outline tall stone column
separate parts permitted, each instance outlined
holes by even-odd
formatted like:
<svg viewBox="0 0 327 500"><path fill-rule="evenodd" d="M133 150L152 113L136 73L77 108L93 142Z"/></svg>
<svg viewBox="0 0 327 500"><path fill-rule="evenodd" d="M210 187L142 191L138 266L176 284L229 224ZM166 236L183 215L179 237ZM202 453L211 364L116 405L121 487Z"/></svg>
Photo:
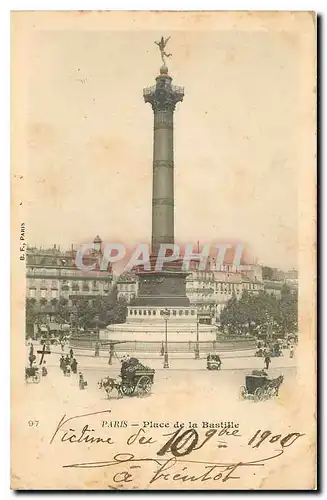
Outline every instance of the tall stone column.
<svg viewBox="0 0 327 500"><path fill-rule="evenodd" d="M168 74L168 69L164 64L160 70L160 74L156 79L156 85L152 87L144 89L143 93L145 102L151 104L154 114L154 134L153 157L153 180L152 203L152 255L156 256L161 243L174 243L174 170L173 125L174 112L177 102L183 101L184 93L184 88L172 86L172 79Z"/></svg>
<svg viewBox="0 0 327 500"><path fill-rule="evenodd" d="M135 306L181 307L189 307L189 300L186 295L186 279L187 273L182 270L179 262L170 263L161 270L155 271L156 256L161 243L174 243L174 165L173 142L173 117L176 104L184 98L184 88L172 86L172 79L168 74L167 66L163 65L160 70L160 74L156 79L156 85L143 90L144 99L146 103L150 103L154 113L153 176L152 209L152 249L150 261L152 269L147 271L141 269L137 271L139 285L137 298L135 302Z"/></svg>

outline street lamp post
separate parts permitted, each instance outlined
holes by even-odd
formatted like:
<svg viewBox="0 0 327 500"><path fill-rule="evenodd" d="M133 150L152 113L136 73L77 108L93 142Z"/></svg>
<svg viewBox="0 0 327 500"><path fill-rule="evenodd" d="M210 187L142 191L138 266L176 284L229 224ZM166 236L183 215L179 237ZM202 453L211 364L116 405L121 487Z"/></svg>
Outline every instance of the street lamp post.
<svg viewBox="0 0 327 500"><path fill-rule="evenodd" d="M100 330L99 326L100 324L99 315L97 314L94 319L94 321L96 328L96 337L98 343L100 340Z"/></svg>
<svg viewBox="0 0 327 500"><path fill-rule="evenodd" d="M163 368L169 368L168 349L168 320L170 316L170 313L168 309L166 309L163 313L165 324L165 344L164 361Z"/></svg>
<svg viewBox="0 0 327 500"><path fill-rule="evenodd" d="M196 338L195 355L195 359L200 359L199 344L199 319L197 315L196 328Z"/></svg>

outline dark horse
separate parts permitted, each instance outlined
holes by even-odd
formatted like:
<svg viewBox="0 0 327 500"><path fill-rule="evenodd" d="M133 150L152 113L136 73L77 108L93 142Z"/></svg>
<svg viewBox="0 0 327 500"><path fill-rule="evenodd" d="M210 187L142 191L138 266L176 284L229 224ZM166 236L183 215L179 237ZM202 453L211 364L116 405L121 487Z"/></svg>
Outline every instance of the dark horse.
<svg viewBox="0 0 327 500"><path fill-rule="evenodd" d="M270 381L268 386L271 391L277 396L278 396L279 391L280 387L284 380L284 376L282 375L281 375L278 377Z"/></svg>

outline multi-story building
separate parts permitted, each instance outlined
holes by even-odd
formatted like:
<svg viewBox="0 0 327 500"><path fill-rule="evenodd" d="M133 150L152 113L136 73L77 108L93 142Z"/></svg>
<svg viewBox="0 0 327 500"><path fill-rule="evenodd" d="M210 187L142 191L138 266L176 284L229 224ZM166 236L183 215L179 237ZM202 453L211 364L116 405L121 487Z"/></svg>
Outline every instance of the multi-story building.
<svg viewBox="0 0 327 500"><path fill-rule="evenodd" d="M285 280L286 284L290 287L293 292L297 291L298 287L298 273L296 269L292 269L292 270L285 273Z"/></svg>
<svg viewBox="0 0 327 500"><path fill-rule="evenodd" d="M265 291L269 294L274 295L279 298L281 296L282 290L285 285L290 289L291 293L296 294L298 290L298 281L294 279L285 279L281 280L264 280L264 287Z"/></svg>
<svg viewBox="0 0 327 500"><path fill-rule="evenodd" d="M117 285L117 295L118 299L123 297L127 303L131 303L137 296L138 288L138 282L135 274L131 272L127 272L120 275L116 283Z"/></svg>
<svg viewBox="0 0 327 500"><path fill-rule="evenodd" d="M248 277L244 271L240 272L237 270L227 268L223 270L201 271L195 270L187 277L187 294L192 304L196 305L200 320L207 323L212 322L218 322L221 313L227 302L234 294L238 300L246 289L250 293L259 293L263 288L263 283L256 278Z"/></svg>
<svg viewBox="0 0 327 500"><path fill-rule="evenodd" d="M51 249L27 248L26 276L27 294L27 298L34 298L37 302L44 306L54 304L61 297L67 299L69 304L74 304L79 298L85 298L91 301L98 295L108 295L112 288L112 271L110 266L103 270L101 268L101 259L102 255L101 244L101 240L98 235L94 241L94 249L83 257L83 264L86 266L94 265L94 269L87 271L81 270L76 264L76 255L77 251L73 247L68 251L62 250L55 245Z"/></svg>
<svg viewBox="0 0 327 500"><path fill-rule="evenodd" d="M266 292L268 294L276 296L278 299L281 295L281 292L285 282L284 280L264 280L264 288Z"/></svg>

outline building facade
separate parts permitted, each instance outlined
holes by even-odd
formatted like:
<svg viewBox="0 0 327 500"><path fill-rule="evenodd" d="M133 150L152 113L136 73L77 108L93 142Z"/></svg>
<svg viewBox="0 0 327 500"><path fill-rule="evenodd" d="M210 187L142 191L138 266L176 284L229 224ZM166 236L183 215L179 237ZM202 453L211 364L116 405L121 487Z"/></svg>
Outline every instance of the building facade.
<svg viewBox="0 0 327 500"><path fill-rule="evenodd" d="M137 296L138 288L138 282L135 274L130 272L129 273L125 273L120 276L119 277L116 283L117 285L117 295L118 299L123 297L127 303L131 303Z"/></svg>
<svg viewBox="0 0 327 500"><path fill-rule="evenodd" d="M193 270L187 278L187 293L191 304L196 305L200 321L207 323L211 322L218 323L220 315L226 304L234 295L239 299L245 290L251 293L257 294L264 288L263 283L254 277L252 269L250 271L250 278L245 270L240 271L227 267L222 270L218 270L205 271Z"/></svg>
<svg viewBox="0 0 327 500"><path fill-rule="evenodd" d="M61 298L66 299L71 306L79 299L84 298L91 300L100 295L108 295L112 289L112 271L109 265L105 270L100 269L102 256L101 243L101 239L97 236L94 241L94 249L84 256L83 260L83 264L89 266L93 265L95 269L87 271L79 269L76 263L76 255L77 251L73 248L67 252L55 246L49 249L31 248L27 248L26 277L27 297L44 306L54 304Z"/></svg>

